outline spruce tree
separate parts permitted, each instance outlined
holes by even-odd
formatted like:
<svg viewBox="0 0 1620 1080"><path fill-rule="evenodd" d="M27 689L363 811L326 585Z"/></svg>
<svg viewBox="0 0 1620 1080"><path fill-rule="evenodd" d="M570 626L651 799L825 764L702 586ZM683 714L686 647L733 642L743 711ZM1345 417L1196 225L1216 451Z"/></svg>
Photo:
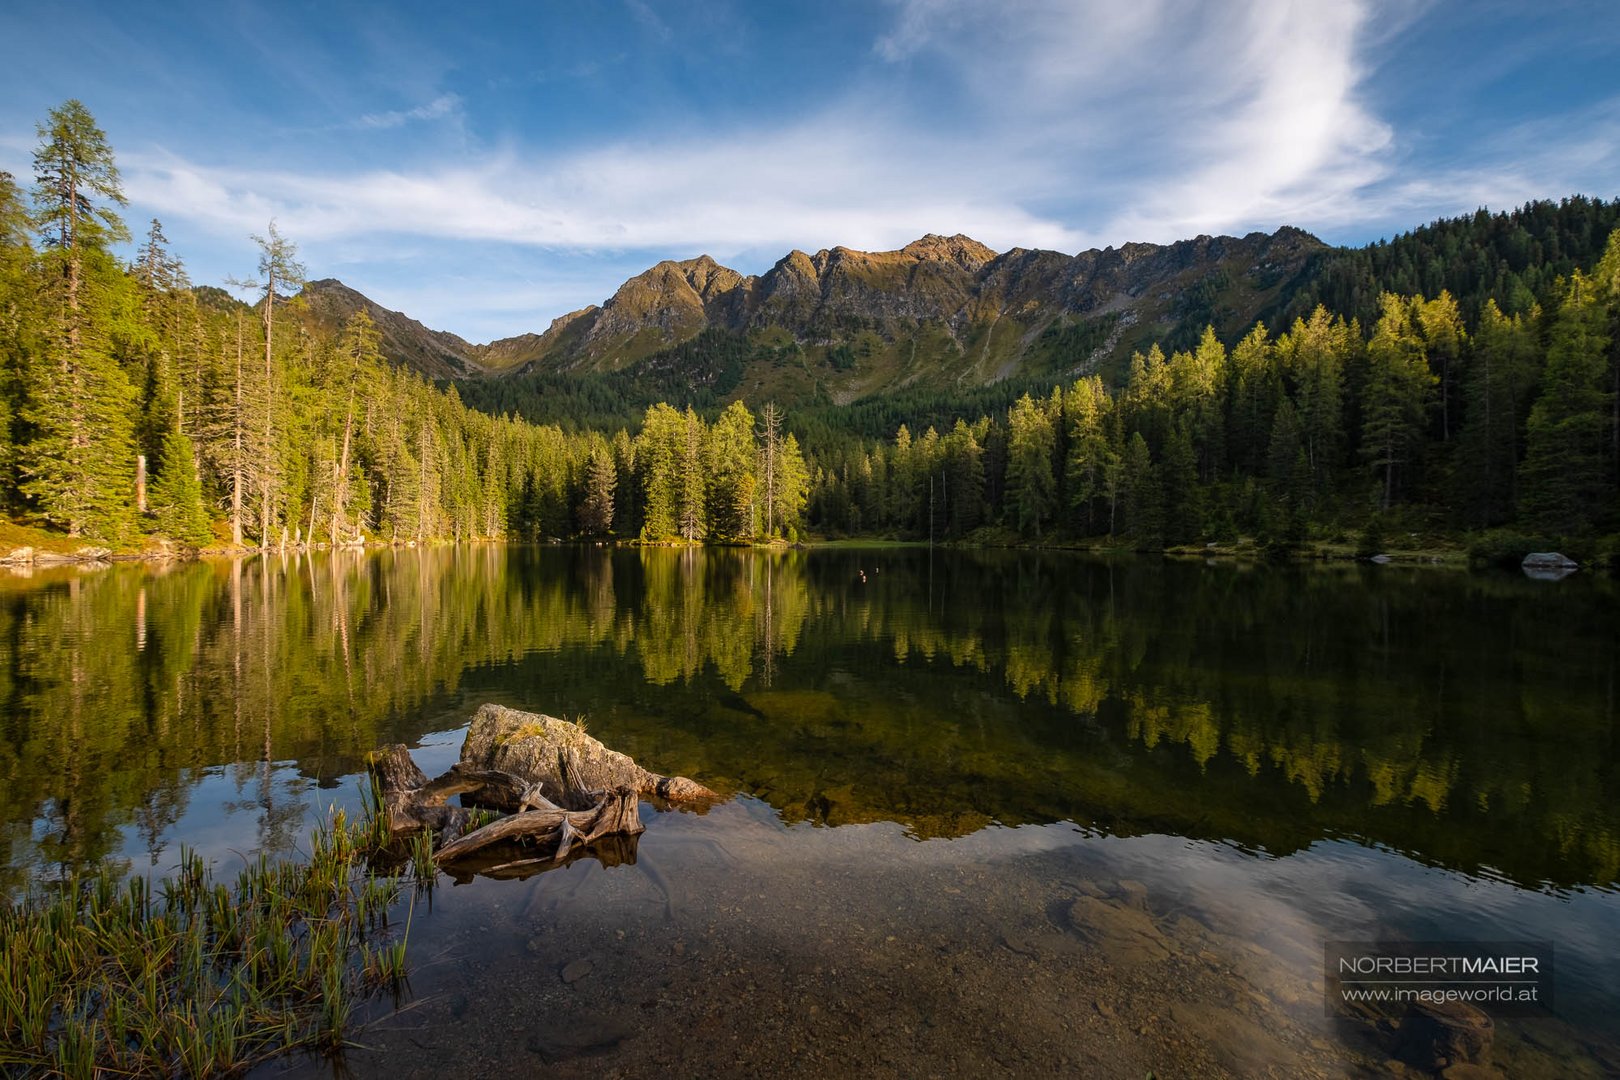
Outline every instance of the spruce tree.
<svg viewBox="0 0 1620 1080"><path fill-rule="evenodd" d="M1592 523L1605 490L1606 443L1609 397L1605 387L1609 341L1606 308L1586 278L1578 270L1573 276L1551 332L1541 393L1531 411L1527 428L1527 452L1522 472L1521 507L1538 528L1566 535L1582 531Z"/></svg>
<svg viewBox="0 0 1620 1080"><path fill-rule="evenodd" d="M708 486L707 501L712 535L723 541L747 541L753 538L757 484L754 438L755 419L742 401L735 401L722 413L709 433L707 472Z"/></svg>
<svg viewBox="0 0 1620 1080"><path fill-rule="evenodd" d="M1538 354L1532 324L1535 316L1505 318L1493 300L1487 300L1473 339L1472 359L1462 375L1463 420L1458 433L1453 483L1460 521L1475 528L1503 524L1511 518L1516 500L1521 422L1535 377Z"/></svg>
<svg viewBox="0 0 1620 1080"><path fill-rule="evenodd" d="M1393 294L1385 294L1381 302L1382 312L1367 350L1368 378L1363 404L1361 454L1382 481L1381 506L1387 510L1395 499L1399 482L1414 466L1420 453L1424 424L1437 377L1431 374L1421 339L1413 322L1412 310L1422 299L1410 302Z"/></svg>
<svg viewBox="0 0 1620 1080"><path fill-rule="evenodd" d="M104 135L81 103L71 100L51 113L48 123L39 125L40 145L34 156L36 175L36 221L47 249L48 295L55 315L45 348L34 367L26 416L36 432L21 458L25 490L44 519L64 527L70 536L89 535L120 543L132 530L135 475L134 390L111 347L117 335L127 332L129 284L104 247L128 236L112 205L124 205L118 172Z"/></svg>
<svg viewBox="0 0 1620 1080"><path fill-rule="evenodd" d="M1050 519L1056 506L1056 485L1053 470L1055 439L1052 421L1045 411L1026 393L1013 407L1009 414L1007 481L1009 523L1026 537L1039 538L1044 524Z"/></svg>
<svg viewBox="0 0 1620 1080"><path fill-rule="evenodd" d="M592 446L586 462L583 487L583 495L578 516L580 532L587 536L599 537L609 535L613 530L617 474L612 454L605 445Z"/></svg>
<svg viewBox="0 0 1620 1080"><path fill-rule="evenodd" d="M206 544L212 537L208 516L203 501L193 441L177 428L172 428L163 439L160 467L152 486L151 501L158 532L196 546Z"/></svg>

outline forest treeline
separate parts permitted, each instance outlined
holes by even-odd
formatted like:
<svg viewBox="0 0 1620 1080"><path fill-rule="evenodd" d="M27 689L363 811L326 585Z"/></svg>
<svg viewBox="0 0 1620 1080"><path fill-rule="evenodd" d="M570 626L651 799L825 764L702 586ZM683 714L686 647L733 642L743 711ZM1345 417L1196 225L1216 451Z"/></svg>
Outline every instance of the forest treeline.
<svg viewBox="0 0 1620 1080"><path fill-rule="evenodd" d="M112 252L129 238L119 175L108 140L81 103L68 101L39 125L32 191L0 173L0 508L12 517L127 547L157 535L196 545L581 536L735 542L816 532L958 539L993 525L1032 541L1107 536L1141 549L1254 534L1280 544L1383 528L1457 532L1508 526L1560 539L1615 531L1620 455L1620 233L1593 259L1618 204L1577 199L1441 224L1340 259L1316 279L1318 304L1275 334L1262 323L1234 343L1206 331L1193 348L1137 354L1118 389L1094 375L1040 392L1001 384L951 398L894 394L840 408L810 401L790 413L731 400L746 344L703 338L679 347L628 388L603 379L576 387L574 423L543 423L467 408L458 393L388 364L367 314L328 326L296 298L304 276L294 244L270 223L242 303L215 286L193 286L155 220L127 263ZM1367 292L1378 283L1456 283L1435 293ZM585 417L620 420L594 430ZM494 392L471 383L473 401Z"/></svg>
<svg viewBox="0 0 1620 1080"><path fill-rule="evenodd" d="M213 286L193 286L155 219L130 262L114 257L113 247L131 238L118 210L126 205L113 152L85 106L69 100L39 125L31 200L8 173L0 176L0 507L13 517L119 546L137 546L148 534L200 545L220 541L263 548L297 543L602 535L733 540L798 535L809 476L796 440L769 406L759 420L737 402L712 423L662 404L646 410L636 435L587 433L488 415L464 406L456 393L386 363L375 326L362 310L338 328L323 326L295 297L305 277L293 243L272 225L259 238L256 274L231 284L256 296L250 305Z"/></svg>
<svg viewBox="0 0 1620 1080"><path fill-rule="evenodd" d="M1006 411L915 434L903 424L890 442L862 441L823 457L812 500L812 520L835 532L898 531L951 538L996 524L1034 540L1111 535L1144 549L1255 534L1281 545L1358 530L1375 547L1384 528L1450 532L1510 526L1549 538L1592 537L1620 525L1620 235L1617 229L1589 274L1577 269L1551 285L1548 308L1534 302L1510 316L1489 296L1470 320L1448 290L1431 297L1384 292L1370 325L1319 306L1276 335L1261 322L1230 349L1207 328L1195 348L1165 355L1157 346L1133 356L1125 384L1115 390L1095 375L1020 398Z"/></svg>

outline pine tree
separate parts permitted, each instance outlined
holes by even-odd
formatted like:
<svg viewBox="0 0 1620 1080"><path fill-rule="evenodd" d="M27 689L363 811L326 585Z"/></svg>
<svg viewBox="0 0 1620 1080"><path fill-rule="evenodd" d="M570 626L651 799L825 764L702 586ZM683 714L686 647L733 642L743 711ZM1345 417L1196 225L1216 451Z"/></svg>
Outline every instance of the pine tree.
<svg viewBox="0 0 1620 1080"><path fill-rule="evenodd" d="M1161 477L1162 518L1165 542L1170 545L1182 545L1196 540L1203 531L1202 492L1198 482L1197 459L1192 438L1185 427L1178 426L1167 442L1160 469Z"/></svg>

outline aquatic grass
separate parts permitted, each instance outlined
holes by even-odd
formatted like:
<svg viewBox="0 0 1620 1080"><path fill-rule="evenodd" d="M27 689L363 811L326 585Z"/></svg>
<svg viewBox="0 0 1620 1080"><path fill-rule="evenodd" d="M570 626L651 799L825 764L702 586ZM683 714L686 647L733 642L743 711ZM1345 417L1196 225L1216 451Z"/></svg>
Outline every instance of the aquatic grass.
<svg viewBox="0 0 1620 1080"><path fill-rule="evenodd" d="M410 847L410 861L413 880L418 891L431 892L437 882L438 869L433 857L433 836L428 830L422 830L413 837Z"/></svg>
<svg viewBox="0 0 1620 1080"><path fill-rule="evenodd" d="M288 1050L307 1048L334 1052L343 1048L359 998L379 989L399 990L405 983L409 917L401 934L393 934L390 908L402 898L400 877L380 872L387 836L368 806L357 823L336 811L314 829L307 856L298 862L273 862L261 853L228 884L216 881L200 854L183 846L173 874L155 883L138 876L122 880L110 870L33 889L18 902L0 905L0 1077L46 1074L74 1077L141 1075L203 1077L237 1073ZM436 873L428 846L425 869L415 848L411 855L417 886L429 888Z"/></svg>

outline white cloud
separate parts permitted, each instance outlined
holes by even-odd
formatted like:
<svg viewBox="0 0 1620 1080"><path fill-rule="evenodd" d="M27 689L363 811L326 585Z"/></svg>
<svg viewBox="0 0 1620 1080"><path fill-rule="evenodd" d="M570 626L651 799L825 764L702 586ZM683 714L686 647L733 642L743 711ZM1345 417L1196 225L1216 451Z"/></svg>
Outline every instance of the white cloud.
<svg viewBox="0 0 1620 1080"><path fill-rule="evenodd" d="M1370 97L1384 51L1423 6L1388 0L1343 0L1330 4L1260 0L1212 4L1183 0L1039 0L991 6L970 0L897 0L891 28L870 44L869 63L834 91L819 83L798 112L633 141L612 133L582 150L513 146L458 155L452 163L424 167L384 166L343 172L239 169L157 152L123 157L126 187L136 203L239 244L274 216L285 234L358 272L405 236L430 246L496 244L539 249L534 263L566 263L578 278L548 282L546 297L611 296L625 263L706 252L722 259L843 244L872 250L897 246L925 232L965 232L994 247L1079 248L1293 224L1320 231L1401 223L1586 188L1600 194L1620 171L1620 108L1613 102L1590 114L1469 145L1469 160L1417 160L1391 116L1378 116ZM414 109L366 115L359 123L380 130L462 114L463 100L448 93ZM529 295L494 276L456 285L469 312ZM561 310L541 308L507 330L536 329Z"/></svg>
<svg viewBox="0 0 1620 1080"><path fill-rule="evenodd" d="M400 127L412 122L437 120L459 112L462 102L461 96L453 93L446 93L425 104L408 110L366 114L360 117L356 126L371 129L390 129Z"/></svg>
<svg viewBox="0 0 1620 1080"><path fill-rule="evenodd" d="M204 221L220 235L243 235L275 216L286 235L322 241L394 233L453 239L496 241L570 250L678 249L719 253L750 249L843 244L876 247L899 244L928 231L966 231L993 244L1073 245L1079 235L1052 218L1023 210L1007 194L1018 177L995 163L953 167L954 146L922 136L900 136L885 125L865 126L855 118L826 116L786 130L655 144L618 144L557 159L534 161L508 153L430 172L374 171L342 175L249 171L202 165L165 154L126 157L125 178L131 197L165 215Z"/></svg>

